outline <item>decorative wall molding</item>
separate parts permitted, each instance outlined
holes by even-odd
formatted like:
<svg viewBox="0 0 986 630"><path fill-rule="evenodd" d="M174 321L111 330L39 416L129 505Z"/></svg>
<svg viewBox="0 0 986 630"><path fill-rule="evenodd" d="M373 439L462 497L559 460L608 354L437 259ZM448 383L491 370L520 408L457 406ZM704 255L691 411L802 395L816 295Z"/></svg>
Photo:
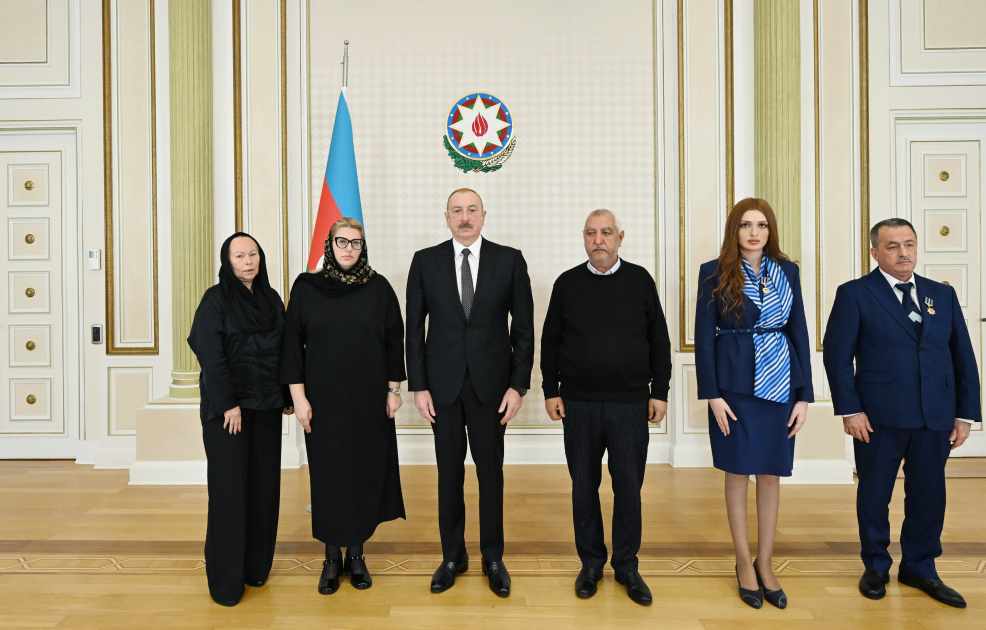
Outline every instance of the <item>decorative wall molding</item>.
<svg viewBox="0 0 986 630"><path fill-rule="evenodd" d="M702 208L691 205L690 200L693 183L701 173L693 174L688 167L691 120L690 113L690 61L688 53L689 11L692 0L678 0L677 12L678 98L678 123L679 279L679 352L694 352L693 338L689 334L689 304L694 296L688 289L697 280L697 270L688 258L692 219L698 219ZM733 0L716 0L719 27L717 31L716 52L717 66L715 99L717 103L717 113L714 125L717 131L717 157L714 179L718 201L714 207L724 208L713 215L716 221L716 238L720 232L719 228L733 203L733 77L732 24ZM695 3L696 9L708 9L707 3ZM696 126L708 125L710 121L695 121ZM711 229L711 225L705 225L705 230Z"/></svg>
<svg viewBox="0 0 986 630"><path fill-rule="evenodd" d="M147 0L148 100L149 155L150 231L148 235L150 255L152 339L126 343L122 338L122 327L118 328L118 323L122 322L124 308L123 291L116 273L126 261L118 258L121 236L123 206L119 184L122 180L121 147L126 140L120 129L119 60L121 52L114 44L119 42L119 0L102 0L103 87L104 222L105 240L105 279L106 355L159 355L158 241L157 204L157 120L156 99L155 0ZM127 208L128 213L139 210Z"/></svg>
<svg viewBox="0 0 986 630"><path fill-rule="evenodd" d="M81 96L81 0L59 0L57 8L52 0L47 1L47 58L45 63L3 64L0 73L0 99L54 99L77 98ZM52 40L54 36L67 38L64 42L58 42L65 50L65 57L56 59L52 54ZM58 17L57 21L65 20L65 33L53 33L54 17ZM4 76L20 69L28 69L32 78L28 79L20 73L16 76ZM65 12L64 16L54 16L53 11L62 7ZM49 76L56 72L65 74L61 77ZM11 16L4 16L5 21Z"/></svg>
<svg viewBox="0 0 986 630"><path fill-rule="evenodd" d="M926 0L919 2L900 0L890 0L890 86L986 86L986 47L927 47ZM968 19L981 21L981 16L956 16L959 20Z"/></svg>

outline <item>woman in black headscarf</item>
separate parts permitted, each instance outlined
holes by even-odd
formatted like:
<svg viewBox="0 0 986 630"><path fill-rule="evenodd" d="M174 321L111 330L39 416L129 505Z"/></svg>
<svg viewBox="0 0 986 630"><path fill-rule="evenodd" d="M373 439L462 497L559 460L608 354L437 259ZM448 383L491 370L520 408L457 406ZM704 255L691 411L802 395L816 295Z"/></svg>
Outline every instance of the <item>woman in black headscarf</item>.
<svg viewBox="0 0 986 630"><path fill-rule="evenodd" d="M200 414L208 463L209 508L205 548L206 570L210 592L215 602L232 607L241 599L245 585L263 587L272 566L279 512L282 413L292 414L290 395L278 379L283 332L284 309L282 300L269 284L264 251L250 235L238 231L226 240L221 249L219 283L205 291L196 313L187 342L200 362Z"/></svg>
<svg viewBox="0 0 986 630"><path fill-rule="evenodd" d="M313 536L326 544L326 557L317 590L326 595L339 589L339 576L344 572L351 573L350 583L357 589L369 588L372 582L363 557L363 543L371 537L379 523L405 517L399 470L394 414L401 405L400 384L406 377L404 362L403 322L397 296L388 281L369 266L362 225L353 218L344 218L334 223L326 240L323 269L316 273L302 273L294 283L287 312L280 380L289 385L299 421L304 426L311 483ZM341 547L346 547L346 559L343 565Z"/></svg>

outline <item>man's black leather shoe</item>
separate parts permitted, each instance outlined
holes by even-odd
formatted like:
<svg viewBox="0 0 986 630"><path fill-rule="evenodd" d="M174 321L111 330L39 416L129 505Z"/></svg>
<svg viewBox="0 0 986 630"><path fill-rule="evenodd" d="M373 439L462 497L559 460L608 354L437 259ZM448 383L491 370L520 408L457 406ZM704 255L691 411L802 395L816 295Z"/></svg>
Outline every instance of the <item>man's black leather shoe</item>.
<svg viewBox="0 0 986 630"><path fill-rule="evenodd" d="M638 571L634 571L623 574L616 573L615 578L618 583L625 586L629 597L636 603L646 606L652 604L652 597L651 592Z"/></svg>
<svg viewBox="0 0 986 630"><path fill-rule="evenodd" d="M960 594L946 585L939 578L921 578L900 571L898 574L898 583L921 590L937 601L952 607L963 608L967 606L966 602Z"/></svg>
<svg viewBox="0 0 986 630"><path fill-rule="evenodd" d="M481 563L483 574L488 576L489 587L491 591L500 597L506 597L510 596L511 579L509 574L502 561L496 561L488 562L484 556Z"/></svg>
<svg viewBox="0 0 986 630"><path fill-rule="evenodd" d="M469 559L467 554L463 554L462 558L457 562L443 562L433 575L431 586L432 593L440 593L445 591L454 586L457 575L463 573L468 570Z"/></svg>
<svg viewBox="0 0 986 630"><path fill-rule="evenodd" d="M602 571L597 569L596 570L583 566L575 582L575 587L576 595L580 598L587 599L596 594L598 581L602 578Z"/></svg>
<svg viewBox="0 0 986 630"><path fill-rule="evenodd" d="M337 559L323 561L323 567L318 585L318 592L324 595L334 594L338 589L340 584L339 579L343 569L342 561Z"/></svg>
<svg viewBox="0 0 986 630"><path fill-rule="evenodd" d="M265 580L258 580L254 581L246 580L245 583L248 586L259 588L265 585Z"/></svg>
<svg viewBox="0 0 986 630"><path fill-rule="evenodd" d="M356 558L347 558L344 567L344 572L350 573L351 576L350 581L352 586L357 589L362 590L369 589L372 585L372 580L365 562L365 558L361 556Z"/></svg>
<svg viewBox="0 0 986 630"><path fill-rule="evenodd" d="M880 572L873 570L866 570L860 579L859 584L859 589L862 595L870 599L877 600L882 599L886 594L885 586L889 581L889 572Z"/></svg>

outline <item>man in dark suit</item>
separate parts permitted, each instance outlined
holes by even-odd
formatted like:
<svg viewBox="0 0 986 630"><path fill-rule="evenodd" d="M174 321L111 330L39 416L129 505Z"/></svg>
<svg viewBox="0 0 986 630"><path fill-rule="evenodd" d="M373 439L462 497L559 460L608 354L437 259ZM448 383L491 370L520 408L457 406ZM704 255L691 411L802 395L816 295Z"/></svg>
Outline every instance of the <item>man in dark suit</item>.
<svg viewBox="0 0 986 630"><path fill-rule="evenodd" d="M481 238L486 213L479 195L468 188L454 191L447 200L446 221L453 239L415 253L409 273L406 298L408 382L420 414L432 423L439 476L439 523L444 561L433 576L431 590L437 594L454 586L456 575L468 569L468 557L464 541L465 514L463 487L467 437L477 473L480 493L480 542L483 572L488 576L490 590L502 597L509 596L511 580L503 562L503 459L505 425L516 415L530 386L534 348L533 297L526 263L520 251Z"/></svg>
<svg viewBox="0 0 986 630"><path fill-rule="evenodd" d="M917 235L909 221L889 218L874 225L870 233L871 254L880 267L867 276L839 286L824 338L824 360L836 415L843 415L845 432L853 437L858 480L857 513L864 573L858 586L863 595L875 600L885 596L892 560L887 550L890 541L889 506L899 466L904 459L905 517L900 536L902 553L897 582L919 589L946 605L963 608L966 600L938 578L934 561L942 552L940 540L946 505L945 465L951 449L959 447L968 438L972 422L981 422L980 385L975 355L954 288L913 274L917 255Z"/></svg>

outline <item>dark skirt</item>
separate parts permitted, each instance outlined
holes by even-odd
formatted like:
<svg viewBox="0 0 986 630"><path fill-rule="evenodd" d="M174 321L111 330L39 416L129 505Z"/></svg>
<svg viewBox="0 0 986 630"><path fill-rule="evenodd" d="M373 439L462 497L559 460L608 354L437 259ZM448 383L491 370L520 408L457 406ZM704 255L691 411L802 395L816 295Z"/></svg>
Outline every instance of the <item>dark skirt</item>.
<svg viewBox="0 0 986 630"><path fill-rule="evenodd" d="M738 419L729 419L730 435L723 435L710 407L708 412L710 438L714 467L723 471L739 475L755 475L760 474L786 477L792 475L795 437L788 438L789 428L787 424L796 402L796 397L793 390L787 403L772 402L751 395L722 390L720 394Z"/></svg>

